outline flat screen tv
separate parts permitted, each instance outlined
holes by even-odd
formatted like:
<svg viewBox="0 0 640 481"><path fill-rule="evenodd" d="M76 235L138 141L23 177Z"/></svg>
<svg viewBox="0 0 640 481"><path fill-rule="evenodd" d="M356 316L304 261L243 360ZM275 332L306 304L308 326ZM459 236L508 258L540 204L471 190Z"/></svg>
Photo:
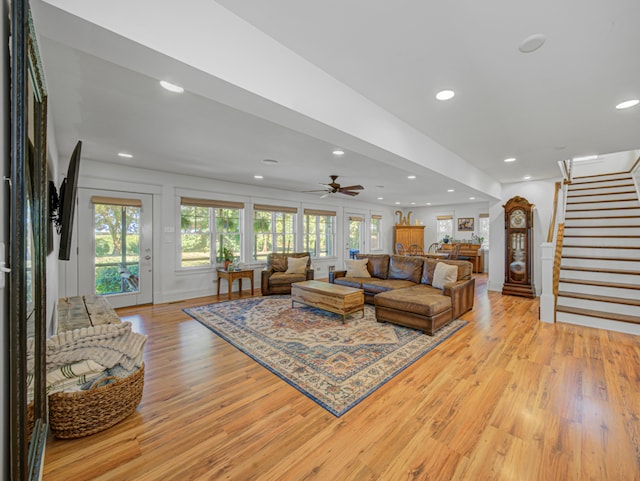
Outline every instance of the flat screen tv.
<svg viewBox="0 0 640 481"><path fill-rule="evenodd" d="M77 187L80 157L81 157L82 141L78 141L75 147L70 160L66 177L61 184L59 198L60 243L59 251L58 260L69 260L70 256L71 244L77 191Z"/></svg>

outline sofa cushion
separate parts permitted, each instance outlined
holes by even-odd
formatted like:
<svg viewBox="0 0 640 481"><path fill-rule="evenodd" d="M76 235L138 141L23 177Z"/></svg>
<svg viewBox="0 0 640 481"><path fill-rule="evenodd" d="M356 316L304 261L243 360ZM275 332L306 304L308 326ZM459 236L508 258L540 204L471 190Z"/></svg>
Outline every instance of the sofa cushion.
<svg viewBox="0 0 640 481"><path fill-rule="evenodd" d="M349 259L345 261L347 267L347 271L344 277L356 277L367 278L371 276L367 268L368 258L362 259Z"/></svg>
<svg viewBox="0 0 640 481"><path fill-rule="evenodd" d="M336 278L335 277L334 284L361 289L363 281L369 281L371 278L366 278L344 277Z"/></svg>
<svg viewBox="0 0 640 481"><path fill-rule="evenodd" d="M420 281L423 268L423 258L416 256L402 256L392 255L390 258L388 279L402 279L411 281L418 284Z"/></svg>
<svg viewBox="0 0 640 481"><path fill-rule="evenodd" d="M457 281L471 279L472 277L473 265L470 261L452 260L448 260L425 258L424 267L422 272L421 283L424 284L431 285L432 283L434 271L438 263L444 263L450 265L454 265L458 267Z"/></svg>
<svg viewBox="0 0 640 481"><path fill-rule="evenodd" d="M376 294L382 292L409 287L416 285L414 282L400 279L383 279L372 278L368 279L364 279L361 288L364 289L365 293Z"/></svg>
<svg viewBox="0 0 640 481"><path fill-rule="evenodd" d="M436 265L433 276L432 283L432 287L443 289L446 284L453 283L457 281L458 271L458 266L448 264L441 262Z"/></svg>
<svg viewBox="0 0 640 481"><path fill-rule="evenodd" d="M384 279L388 279L389 265L390 258L389 254L357 254L356 259L368 258L367 268L371 276L377 278Z"/></svg>
<svg viewBox="0 0 640 481"><path fill-rule="evenodd" d="M301 282L306 280L306 273L298 274L291 274L283 272L274 272L269 278L269 284L273 286L286 285L296 282Z"/></svg>
<svg viewBox="0 0 640 481"><path fill-rule="evenodd" d="M287 265L286 274L305 274L306 272L307 264L310 258L306 257L287 257Z"/></svg>
<svg viewBox="0 0 640 481"><path fill-rule="evenodd" d="M376 306L384 307L412 313L428 317L433 317L452 308L451 298L442 294L439 290L423 285L417 285L412 287L380 293L373 298Z"/></svg>

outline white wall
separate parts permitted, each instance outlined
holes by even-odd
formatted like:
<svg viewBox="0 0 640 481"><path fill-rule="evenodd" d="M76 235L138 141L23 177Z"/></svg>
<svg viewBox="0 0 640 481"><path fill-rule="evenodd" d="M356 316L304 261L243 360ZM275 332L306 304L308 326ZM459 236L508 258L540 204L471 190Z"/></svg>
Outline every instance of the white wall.
<svg viewBox="0 0 640 481"><path fill-rule="evenodd" d="M614 153L599 156L598 159L575 162L573 164L573 169L572 178L579 176L585 176L596 175L604 173L628 172L638 158L637 151L627 151L625 152Z"/></svg>
<svg viewBox="0 0 640 481"><path fill-rule="evenodd" d="M179 196L186 196L245 202L245 218L250 228L253 203L260 203L298 207L300 227L304 208L335 209L337 213L337 257L313 261L317 278L328 277L328 265L335 265L339 270L343 265L346 242L345 236L344 213L356 211L364 213L368 217L373 214L382 214L383 252L391 252L393 240L393 209L376 206L373 210L370 205L350 198L345 200L340 197L321 199L317 196L224 182L217 180L171 174L94 161L83 158L80 165L79 188L101 189L125 192L147 193L153 195L153 303L166 302L194 297L210 295L216 292L215 275L212 269L186 270L180 268L178 251L180 238L179 207ZM77 295L77 260L73 249L70 261L60 263L60 297ZM261 263L254 263L255 279L257 288L260 282ZM245 262L250 263L252 244L247 242L244 251ZM300 251L302 245L301 228L297 239ZM226 291L228 285L224 281L221 285L221 293ZM78 236L74 234L74 244Z"/></svg>

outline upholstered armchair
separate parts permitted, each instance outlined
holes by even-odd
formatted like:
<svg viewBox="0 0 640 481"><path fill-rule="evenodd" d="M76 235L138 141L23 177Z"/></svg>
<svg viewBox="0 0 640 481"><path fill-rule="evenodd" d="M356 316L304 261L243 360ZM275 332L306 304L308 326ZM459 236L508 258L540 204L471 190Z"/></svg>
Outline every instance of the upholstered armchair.
<svg viewBox="0 0 640 481"><path fill-rule="evenodd" d="M300 282L314 279L314 272L311 268L311 260L309 251L299 253L271 253L267 255L267 261L264 269L261 274L261 289L262 295L285 294L290 294L291 290L291 284L295 282ZM306 262L303 260L306 256Z"/></svg>

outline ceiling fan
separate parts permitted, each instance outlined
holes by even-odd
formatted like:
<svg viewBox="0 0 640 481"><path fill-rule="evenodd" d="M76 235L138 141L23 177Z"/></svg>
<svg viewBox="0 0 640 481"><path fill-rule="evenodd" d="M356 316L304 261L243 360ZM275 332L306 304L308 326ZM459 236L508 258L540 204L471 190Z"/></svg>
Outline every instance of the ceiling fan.
<svg viewBox="0 0 640 481"><path fill-rule="evenodd" d="M323 183L319 183L326 188L322 190L306 191L307 192L325 192L320 198L324 198L335 193L339 193L351 196L355 196L359 194L359 192L354 192L357 190L362 190L365 188L360 185L354 185L343 187L338 183L336 181L338 177L337 175L330 175L332 182L327 184Z"/></svg>

